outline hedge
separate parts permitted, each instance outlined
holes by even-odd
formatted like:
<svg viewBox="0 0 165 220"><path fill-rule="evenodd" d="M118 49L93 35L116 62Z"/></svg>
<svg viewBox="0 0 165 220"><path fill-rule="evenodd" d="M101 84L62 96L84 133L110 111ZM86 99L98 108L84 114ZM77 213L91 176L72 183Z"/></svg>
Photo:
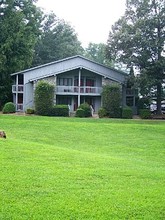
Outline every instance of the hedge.
<svg viewBox="0 0 165 220"><path fill-rule="evenodd" d="M50 113L49 115L52 116L59 116L68 117L69 115L69 109L68 105L55 105L51 108Z"/></svg>

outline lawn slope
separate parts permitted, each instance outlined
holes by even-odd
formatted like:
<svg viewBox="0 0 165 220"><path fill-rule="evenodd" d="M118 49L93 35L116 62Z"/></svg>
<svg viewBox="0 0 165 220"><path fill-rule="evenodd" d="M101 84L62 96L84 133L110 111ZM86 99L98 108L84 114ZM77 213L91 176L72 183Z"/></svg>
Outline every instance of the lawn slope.
<svg viewBox="0 0 165 220"><path fill-rule="evenodd" d="M125 120L99 119L57 118L46 117L28 116L0 115L0 129L6 130L7 136L7 140L0 139L0 219L68 219L147 219L151 220L160 219L164 219L165 213L165 194L164 190L165 178L165 122L157 121Z"/></svg>

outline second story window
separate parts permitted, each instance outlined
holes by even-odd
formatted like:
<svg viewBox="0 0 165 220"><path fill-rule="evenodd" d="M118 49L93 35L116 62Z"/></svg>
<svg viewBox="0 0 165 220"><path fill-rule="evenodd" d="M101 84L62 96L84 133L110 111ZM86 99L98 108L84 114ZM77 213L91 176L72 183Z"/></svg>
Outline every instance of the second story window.
<svg viewBox="0 0 165 220"><path fill-rule="evenodd" d="M72 86L72 78L58 78L57 81L57 85L60 86Z"/></svg>

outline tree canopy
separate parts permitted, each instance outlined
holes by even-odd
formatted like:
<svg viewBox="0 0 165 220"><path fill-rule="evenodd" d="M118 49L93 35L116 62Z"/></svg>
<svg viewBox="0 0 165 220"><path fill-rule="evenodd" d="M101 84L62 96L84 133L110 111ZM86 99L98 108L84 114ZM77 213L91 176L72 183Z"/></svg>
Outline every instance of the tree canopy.
<svg viewBox="0 0 165 220"><path fill-rule="evenodd" d="M35 54L33 62L33 66L34 66L50 62L71 56L79 54L82 54L83 50L74 29L66 22L64 20L57 18L55 14L54 13L50 13L50 14L43 15L42 27L42 31L35 48Z"/></svg>
<svg viewBox="0 0 165 220"><path fill-rule="evenodd" d="M2 0L0 3L0 43L1 41L0 48L0 106L8 100L10 99L11 95L11 81L10 74L14 72L22 70L22 69L30 67L33 58L34 48L39 31L40 19L40 11L34 4L34 0L25 1L27 0L16 0L18 1L10 0Z"/></svg>
<svg viewBox="0 0 165 220"><path fill-rule="evenodd" d="M161 107L162 83L164 82L165 76L164 72L165 62L164 50L165 46L165 0L127 0L126 6L127 6L124 16L115 23L110 32L107 45L109 58L125 63L129 67L135 66L139 68L142 77L144 73L148 81L152 82L149 86L156 86L157 90L157 107L158 113L160 113Z"/></svg>

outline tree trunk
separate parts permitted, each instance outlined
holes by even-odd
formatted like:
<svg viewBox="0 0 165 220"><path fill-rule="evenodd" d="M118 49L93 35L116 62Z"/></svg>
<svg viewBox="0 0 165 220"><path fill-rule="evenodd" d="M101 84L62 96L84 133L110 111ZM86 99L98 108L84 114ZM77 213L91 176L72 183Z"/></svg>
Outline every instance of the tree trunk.
<svg viewBox="0 0 165 220"><path fill-rule="evenodd" d="M160 81L158 84L157 82L157 114L161 114L162 113L161 110L161 99L162 85Z"/></svg>

